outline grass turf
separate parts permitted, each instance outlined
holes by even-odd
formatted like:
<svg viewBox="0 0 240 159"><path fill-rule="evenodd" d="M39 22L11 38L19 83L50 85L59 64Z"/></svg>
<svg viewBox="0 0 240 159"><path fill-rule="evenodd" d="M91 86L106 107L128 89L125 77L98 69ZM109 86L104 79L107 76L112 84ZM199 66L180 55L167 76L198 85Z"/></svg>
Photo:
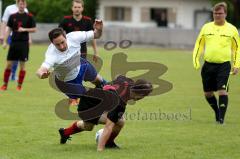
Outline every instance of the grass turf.
<svg viewBox="0 0 240 159"><path fill-rule="evenodd" d="M226 123L223 125L219 125L214 122L214 117L213 112L208 105L203 97L200 72L193 69L191 51L177 50L171 50L155 48L142 48L116 49L111 51L107 51L101 48L99 52L104 64L100 72L106 79L111 80L111 63L114 55L120 52L124 52L128 56L127 61L132 62L140 62L144 61L161 63L168 67L168 71L159 78L173 83L173 89L167 93L156 96L148 97L134 105L129 106L125 115L126 119L126 124L120 135L117 139L117 143L121 146L121 150L107 150L102 153L96 152L95 136L95 132L103 126L99 125L91 132L84 132L80 134L74 135L72 140L65 145L59 145L59 135L57 130L61 127L67 127L72 121L59 119L55 113L55 104L65 96L49 87L48 80L40 80L36 77L35 73L44 58L44 52L48 46L44 45L32 45L30 53L30 59L27 65L27 75L21 92L16 91L16 83L10 81L8 90L0 93L0 159L48 159L83 158L87 159L102 158L140 158L193 159L213 159L211 158L225 159L240 158L239 150L240 144L240 116L238 115L239 109L239 76L230 76L229 107L226 116ZM1 82L5 64L6 50L0 49L0 64ZM129 76L140 75L144 70L132 71L128 73ZM89 53L93 52L90 48Z"/></svg>

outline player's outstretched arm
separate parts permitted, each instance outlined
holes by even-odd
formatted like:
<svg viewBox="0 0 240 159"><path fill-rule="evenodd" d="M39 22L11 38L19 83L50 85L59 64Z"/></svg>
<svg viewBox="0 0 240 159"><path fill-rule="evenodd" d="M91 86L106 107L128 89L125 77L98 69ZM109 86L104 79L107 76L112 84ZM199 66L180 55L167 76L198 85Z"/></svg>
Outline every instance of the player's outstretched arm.
<svg viewBox="0 0 240 159"><path fill-rule="evenodd" d="M100 38L102 34L103 24L102 20L95 20L95 22L93 26L94 28L94 38L96 39Z"/></svg>
<svg viewBox="0 0 240 159"><path fill-rule="evenodd" d="M103 151L107 142L110 137L112 132L115 125L116 124L111 121L112 120L107 119L106 122L103 132L98 143L97 151Z"/></svg>
<svg viewBox="0 0 240 159"><path fill-rule="evenodd" d="M40 79L44 79L49 77L50 73L48 69L44 67L40 67L37 71L36 74Z"/></svg>
<svg viewBox="0 0 240 159"><path fill-rule="evenodd" d="M93 61L97 63L98 59L98 53L97 48L96 39L93 39L92 42L92 46L94 53L93 57Z"/></svg>

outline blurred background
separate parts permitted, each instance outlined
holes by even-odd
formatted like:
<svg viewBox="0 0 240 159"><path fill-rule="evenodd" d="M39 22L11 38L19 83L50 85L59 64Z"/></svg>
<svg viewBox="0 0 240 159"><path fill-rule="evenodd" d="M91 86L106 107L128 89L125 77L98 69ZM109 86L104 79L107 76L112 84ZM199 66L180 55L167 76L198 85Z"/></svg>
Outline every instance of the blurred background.
<svg viewBox="0 0 240 159"><path fill-rule="evenodd" d="M91 17L93 19L98 18L104 20L104 33L102 38L98 42L114 41L117 42L126 39L130 40L136 44L158 45L163 47L178 48L189 48L193 47L197 35L202 25L207 22L212 20L212 5L223 0L203 0L199 1L195 0L148 0L146 3L146 0L85 0L85 9L84 14ZM71 15L71 0L28 0L28 8L31 13L33 13L36 19L37 23L38 32L32 35L34 42L48 42L47 35L48 31L57 26L62 19L64 15ZM228 15L227 20L239 28L240 26L240 0L225 0L228 5ZM15 0L1 0L2 13L7 5L15 3Z"/></svg>

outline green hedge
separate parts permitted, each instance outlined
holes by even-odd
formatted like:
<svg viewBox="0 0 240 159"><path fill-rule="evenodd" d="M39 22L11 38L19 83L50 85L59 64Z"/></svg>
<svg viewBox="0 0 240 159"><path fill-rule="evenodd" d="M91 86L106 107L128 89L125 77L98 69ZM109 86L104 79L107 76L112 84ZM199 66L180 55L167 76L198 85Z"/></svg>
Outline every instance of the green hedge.
<svg viewBox="0 0 240 159"><path fill-rule="evenodd" d="M62 19L64 15L70 15L72 14L71 10L72 0L27 0L28 7L27 7L30 12L33 13L37 22L50 23L58 23ZM85 8L84 15L90 16L93 19L95 19L95 17L97 6L97 0L85 0ZM9 5L15 3L15 0L3 0L3 12L7 5Z"/></svg>

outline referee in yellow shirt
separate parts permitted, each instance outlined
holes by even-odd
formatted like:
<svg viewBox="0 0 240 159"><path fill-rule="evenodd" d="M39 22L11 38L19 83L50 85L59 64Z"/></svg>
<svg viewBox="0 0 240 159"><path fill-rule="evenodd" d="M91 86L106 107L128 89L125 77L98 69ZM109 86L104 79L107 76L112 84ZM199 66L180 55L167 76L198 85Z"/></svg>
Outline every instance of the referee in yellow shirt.
<svg viewBox="0 0 240 159"><path fill-rule="evenodd" d="M232 74L234 75L238 73L238 69L240 66L240 44L238 31L236 27L226 21L227 11L227 5L224 1L216 4L213 8L213 17L214 21L208 23L203 26L197 39L195 45L193 53L193 65L195 69L200 69L200 64L199 60L202 53L204 52L204 64L201 71L202 80L204 93L207 101L215 112L216 121L221 124L224 124L224 119L225 113L227 109L228 103L228 92L227 94L228 81L231 70L231 62L232 60ZM218 91L219 98L218 103L213 91Z"/></svg>

